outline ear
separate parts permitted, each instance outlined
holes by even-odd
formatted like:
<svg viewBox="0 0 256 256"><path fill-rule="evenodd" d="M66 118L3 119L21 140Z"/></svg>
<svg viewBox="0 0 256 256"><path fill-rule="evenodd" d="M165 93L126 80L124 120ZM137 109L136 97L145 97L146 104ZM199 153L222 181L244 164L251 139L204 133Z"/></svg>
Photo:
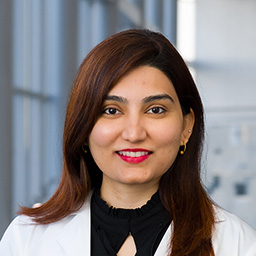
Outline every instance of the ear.
<svg viewBox="0 0 256 256"><path fill-rule="evenodd" d="M189 113L184 116L183 121L183 130L182 134L181 145L188 143L189 139L192 134L195 120L195 117L193 109L191 108Z"/></svg>

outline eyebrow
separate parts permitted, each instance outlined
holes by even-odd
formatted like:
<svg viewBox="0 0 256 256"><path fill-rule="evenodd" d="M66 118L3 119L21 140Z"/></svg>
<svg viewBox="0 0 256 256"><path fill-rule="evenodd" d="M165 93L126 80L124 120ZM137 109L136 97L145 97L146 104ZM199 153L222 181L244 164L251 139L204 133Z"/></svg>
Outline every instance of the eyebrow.
<svg viewBox="0 0 256 256"><path fill-rule="evenodd" d="M155 95L149 96L143 99L144 104L145 103L148 103L153 101L162 100L170 100L173 104L174 102L174 101L172 97L170 95L166 94L157 94L159 95Z"/></svg>
<svg viewBox="0 0 256 256"><path fill-rule="evenodd" d="M170 95L166 94L156 94L158 95L153 95L146 97L142 100L144 104L145 103L148 103L159 100L170 100L173 104L174 102L174 101L172 97ZM129 101L125 98L120 96L112 95L108 95L106 98L107 101L116 101L122 103L126 103Z"/></svg>
<svg viewBox="0 0 256 256"><path fill-rule="evenodd" d="M106 98L106 100L111 101L116 101L122 103L127 103L128 102L127 99L124 98L124 97L112 95L108 95Z"/></svg>

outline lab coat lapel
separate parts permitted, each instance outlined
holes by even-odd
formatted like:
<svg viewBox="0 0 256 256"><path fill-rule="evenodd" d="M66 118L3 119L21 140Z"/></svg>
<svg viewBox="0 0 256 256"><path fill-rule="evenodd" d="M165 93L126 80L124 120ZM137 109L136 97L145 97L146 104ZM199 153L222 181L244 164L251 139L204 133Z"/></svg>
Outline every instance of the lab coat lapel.
<svg viewBox="0 0 256 256"><path fill-rule="evenodd" d="M153 255L156 256L168 256L170 253L170 243L172 234L173 226L173 221L170 226L169 226L162 239L157 249L155 254Z"/></svg>
<svg viewBox="0 0 256 256"><path fill-rule="evenodd" d="M68 256L72 256L74 255L79 256L90 255L90 249L91 245L90 240L91 230L90 203L90 199L89 197L84 206L76 213L75 213L73 218L61 231L58 237L57 236L57 241L61 248L62 255Z"/></svg>
<svg viewBox="0 0 256 256"><path fill-rule="evenodd" d="M172 222L161 241L154 256L165 256L169 255L171 250L170 247L170 243L173 230L173 222ZM222 213L218 208L219 207L214 206L215 216L215 222L216 224L225 221L225 218ZM218 247L217 246L215 239L213 239L214 248Z"/></svg>

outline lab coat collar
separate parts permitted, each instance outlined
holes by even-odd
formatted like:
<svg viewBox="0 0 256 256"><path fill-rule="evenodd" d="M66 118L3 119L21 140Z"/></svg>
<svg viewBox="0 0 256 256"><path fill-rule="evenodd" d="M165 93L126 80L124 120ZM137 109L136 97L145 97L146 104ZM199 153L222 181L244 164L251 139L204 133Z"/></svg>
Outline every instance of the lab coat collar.
<svg viewBox="0 0 256 256"><path fill-rule="evenodd" d="M91 216L90 207L91 193L87 199L84 205L78 212L72 214L67 218L72 218L62 229L57 237L57 242L61 248L61 250L65 256L75 255L78 256L90 255L91 241L90 237L91 235ZM167 230L157 249L155 256L159 256L168 255L170 239L172 233L173 225L171 224Z"/></svg>
<svg viewBox="0 0 256 256"><path fill-rule="evenodd" d="M63 228L60 233L57 237L57 242L61 247L64 255L74 255L79 256L90 255L91 245L91 238L90 240L91 232L91 214L90 209L91 193L87 198L85 203L83 207L79 211L71 215L67 218L72 218ZM160 243L156 252L154 256L159 256L168 255L170 240L173 230L173 223L171 223ZM226 219L221 210L218 206L214 206L215 216L215 222L217 223L225 221Z"/></svg>

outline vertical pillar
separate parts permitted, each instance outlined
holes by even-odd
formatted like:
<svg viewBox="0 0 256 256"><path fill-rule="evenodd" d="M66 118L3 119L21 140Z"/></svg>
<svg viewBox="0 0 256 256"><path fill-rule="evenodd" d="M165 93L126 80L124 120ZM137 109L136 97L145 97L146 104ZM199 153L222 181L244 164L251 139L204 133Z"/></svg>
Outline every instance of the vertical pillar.
<svg viewBox="0 0 256 256"><path fill-rule="evenodd" d="M77 71L78 39L78 17L77 19L78 11L78 0L59 0L61 10L60 25L60 46L59 44L60 50L60 72L59 77L61 86L62 95L67 96L73 83ZM88 24L83 25L88 27Z"/></svg>
<svg viewBox="0 0 256 256"><path fill-rule="evenodd" d="M90 1L86 0L78 0L78 4L77 8L78 8L77 12L78 18L78 30L77 34L78 46L78 50L77 57L78 55L77 62L77 66L81 66L80 65L82 61L91 49L92 48L91 41L91 35L92 31L91 24L91 12L92 4Z"/></svg>
<svg viewBox="0 0 256 256"><path fill-rule="evenodd" d="M0 104L0 172L0 238L10 221L12 217L11 209L12 189L12 138L11 134L12 120L12 99L11 95L12 91L12 79L11 75L12 65L12 60L12 1L0 1L0 32L2 36L0 38Z"/></svg>
<svg viewBox="0 0 256 256"><path fill-rule="evenodd" d="M177 0L163 0L163 25L162 30L163 32L174 45L176 45L177 39Z"/></svg>

